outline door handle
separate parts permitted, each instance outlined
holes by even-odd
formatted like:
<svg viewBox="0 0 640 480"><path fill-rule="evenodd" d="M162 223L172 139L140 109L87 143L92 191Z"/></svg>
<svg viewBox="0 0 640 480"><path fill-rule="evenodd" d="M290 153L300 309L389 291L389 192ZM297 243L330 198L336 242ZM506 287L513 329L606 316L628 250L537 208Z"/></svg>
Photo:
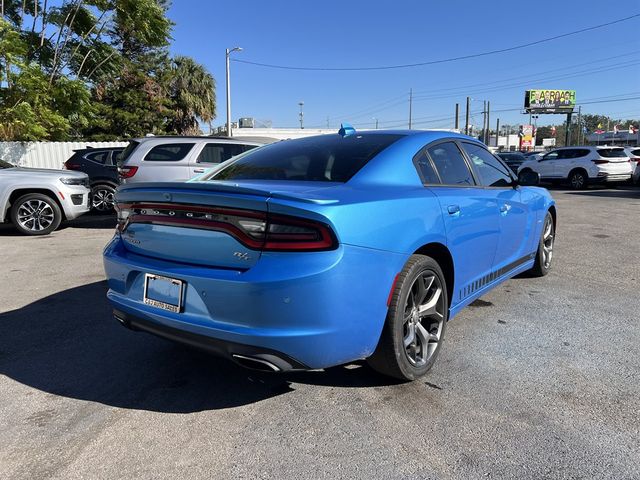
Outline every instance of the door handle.
<svg viewBox="0 0 640 480"><path fill-rule="evenodd" d="M196 168L192 171L194 171L194 173L204 173L205 171L205 169L203 168Z"/></svg>
<svg viewBox="0 0 640 480"><path fill-rule="evenodd" d="M506 215L509 211L511 208L511 206L507 204L503 204L500 208L500 212L502 215Z"/></svg>
<svg viewBox="0 0 640 480"><path fill-rule="evenodd" d="M457 205L449 205L447 208L449 214L453 216L459 216L460 214L460 207Z"/></svg>

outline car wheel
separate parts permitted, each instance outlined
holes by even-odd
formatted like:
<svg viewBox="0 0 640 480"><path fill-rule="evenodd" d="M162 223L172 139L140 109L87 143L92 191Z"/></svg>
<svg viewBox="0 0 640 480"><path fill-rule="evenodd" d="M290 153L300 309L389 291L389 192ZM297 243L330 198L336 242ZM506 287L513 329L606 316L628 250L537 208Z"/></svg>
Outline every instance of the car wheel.
<svg viewBox="0 0 640 480"><path fill-rule="evenodd" d="M434 259L423 255L413 255L398 276L379 343L374 353L368 360L369 365L380 373L406 381L411 381L427 373L433 365L441 348L445 333L448 316L448 304L446 282L440 266Z"/></svg>
<svg viewBox="0 0 640 480"><path fill-rule="evenodd" d="M114 209L114 201L115 189L113 186L106 184L99 184L92 187L91 193L92 199L92 210L105 213L110 212Z"/></svg>
<svg viewBox="0 0 640 480"><path fill-rule="evenodd" d="M533 268L529 271L532 276L540 277L547 275L551 267L552 262L555 237L555 227L551 213L547 212L545 218L537 252Z"/></svg>
<svg viewBox="0 0 640 480"><path fill-rule="evenodd" d="M62 220L62 212L56 201L47 195L36 193L20 196L12 205L10 215L12 222L19 232L29 235L45 235L54 231L60 224Z"/></svg>
<svg viewBox="0 0 640 480"><path fill-rule="evenodd" d="M570 173L568 180L570 185L572 189L577 190L586 188L588 183L588 177L584 171L580 170L575 170Z"/></svg>

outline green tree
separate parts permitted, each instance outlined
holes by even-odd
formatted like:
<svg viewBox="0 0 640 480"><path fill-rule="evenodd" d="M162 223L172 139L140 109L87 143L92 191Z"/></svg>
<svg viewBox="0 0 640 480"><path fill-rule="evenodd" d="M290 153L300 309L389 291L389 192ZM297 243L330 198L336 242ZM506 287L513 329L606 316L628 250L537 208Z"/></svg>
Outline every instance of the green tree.
<svg viewBox="0 0 640 480"><path fill-rule="evenodd" d="M202 66L189 57L177 56L171 60L165 76L165 80L168 92L169 108L171 112L167 127L168 131L179 134L200 134L199 121L209 122L215 118L216 108L215 81L212 75Z"/></svg>

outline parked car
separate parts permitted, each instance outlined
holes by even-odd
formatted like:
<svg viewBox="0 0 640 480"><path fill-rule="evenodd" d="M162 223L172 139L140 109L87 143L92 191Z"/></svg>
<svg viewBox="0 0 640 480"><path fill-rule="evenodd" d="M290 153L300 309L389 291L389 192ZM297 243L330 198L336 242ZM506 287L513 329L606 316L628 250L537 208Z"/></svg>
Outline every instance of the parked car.
<svg viewBox="0 0 640 480"><path fill-rule="evenodd" d="M526 159L525 155L521 153L517 152L498 152L497 154L507 165L513 172L517 174L517 171L519 167Z"/></svg>
<svg viewBox="0 0 640 480"><path fill-rule="evenodd" d="M96 148L88 147L84 149L74 150L74 155L67 160L64 164L65 169L81 171L87 174L89 177L91 188L91 209L101 212L109 212L113 210L115 190L120 182L117 169L117 157L124 149L124 147Z"/></svg>
<svg viewBox="0 0 640 480"><path fill-rule="evenodd" d="M85 173L60 170L25 168L17 167L7 162L0 161L0 223L11 222L19 232L28 235L45 235L54 231L64 219L71 220L81 215L89 210L90 193L88 177Z"/></svg>
<svg viewBox="0 0 640 480"><path fill-rule="evenodd" d="M195 177L218 164L264 143L225 138L198 136L191 137L161 136L150 136L131 140L128 146L121 155L118 163L120 177L124 183L132 183L154 181L184 181Z"/></svg>
<svg viewBox="0 0 640 480"><path fill-rule="evenodd" d="M283 141L251 151L193 182L122 185L117 191L118 230L104 251L104 264L115 318L124 325L224 355L245 366L274 371L323 368L366 358L377 371L405 380L413 380L429 371L442 347L447 321L469 304L512 276L527 271L540 277L551 269L556 218L555 203L546 189L516 185L516 176L477 139L444 131L371 131L359 133L345 126L336 134Z"/></svg>
<svg viewBox="0 0 640 480"><path fill-rule="evenodd" d="M525 158L529 160L539 159L546 153L543 151L529 151L525 152L519 152L523 154Z"/></svg>
<svg viewBox="0 0 640 480"><path fill-rule="evenodd" d="M636 184L640 183L640 147L636 146L637 147L626 147L625 150L630 159L633 171L632 176L632 181Z"/></svg>
<svg viewBox="0 0 640 480"><path fill-rule="evenodd" d="M590 183L607 182L621 182L630 180L632 173L632 168L628 157L623 148L619 147L581 146L579 147L566 147L553 150L547 153L540 160L528 160L519 167L518 174L530 171L538 173L542 181L561 182L568 182L571 188L576 189L586 188Z"/></svg>

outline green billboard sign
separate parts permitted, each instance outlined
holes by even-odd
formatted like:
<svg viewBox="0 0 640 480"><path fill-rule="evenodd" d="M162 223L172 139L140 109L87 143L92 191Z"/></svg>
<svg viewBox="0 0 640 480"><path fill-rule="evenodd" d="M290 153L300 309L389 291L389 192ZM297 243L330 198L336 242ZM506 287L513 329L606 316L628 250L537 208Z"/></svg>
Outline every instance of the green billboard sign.
<svg viewBox="0 0 640 480"><path fill-rule="evenodd" d="M525 92L525 109L530 112L535 113L569 113L573 111L576 103L576 94L575 90L529 90Z"/></svg>

